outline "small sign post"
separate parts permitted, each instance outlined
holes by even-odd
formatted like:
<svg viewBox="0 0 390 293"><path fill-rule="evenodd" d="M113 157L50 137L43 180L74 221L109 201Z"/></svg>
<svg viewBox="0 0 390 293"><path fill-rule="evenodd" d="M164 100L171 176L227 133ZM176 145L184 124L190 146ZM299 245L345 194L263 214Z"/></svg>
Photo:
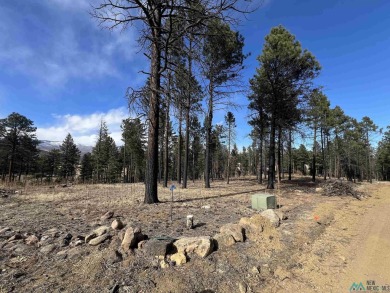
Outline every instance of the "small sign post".
<svg viewBox="0 0 390 293"><path fill-rule="evenodd" d="M170 211L171 223L173 220L173 215L172 217L173 211L173 192L176 188L176 186L172 184L170 187L171 195L171 213Z"/></svg>

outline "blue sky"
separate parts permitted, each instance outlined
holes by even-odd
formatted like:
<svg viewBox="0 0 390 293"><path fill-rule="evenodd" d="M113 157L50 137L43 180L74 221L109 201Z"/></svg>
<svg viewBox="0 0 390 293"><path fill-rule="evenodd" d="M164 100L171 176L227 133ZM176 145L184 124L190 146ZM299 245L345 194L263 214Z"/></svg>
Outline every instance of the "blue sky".
<svg viewBox="0 0 390 293"><path fill-rule="evenodd" d="M120 143L120 121L128 116L125 92L128 86L136 87L141 86L145 77L139 71L148 69L147 61L137 44L137 31L131 27L123 32L102 30L88 14L90 0L15 0L0 2L0 117L4 117L13 112L19 112L35 122L39 139L62 141L69 131L77 143L93 145L100 120L104 119L108 124L112 137ZM260 8L237 27L246 39L245 51L252 54L245 62L246 68L242 75L245 82L253 75L258 64L256 58L261 52L264 38L273 26L281 24L294 34L304 47L313 53L322 65L322 73L315 83L323 86L332 106L340 105L347 114L360 120L363 116L370 116L378 126L385 127L390 124L390 59L388 55L390 44L390 1L368 0L341 1L291 0L265 0ZM251 143L247 136L251 130L246 121L248 114L246 96L237 96L235 101L243 107L235 113L237 125L237 143L240 147ZM223 111L215 115L215 123L223 121Z"/></svg>

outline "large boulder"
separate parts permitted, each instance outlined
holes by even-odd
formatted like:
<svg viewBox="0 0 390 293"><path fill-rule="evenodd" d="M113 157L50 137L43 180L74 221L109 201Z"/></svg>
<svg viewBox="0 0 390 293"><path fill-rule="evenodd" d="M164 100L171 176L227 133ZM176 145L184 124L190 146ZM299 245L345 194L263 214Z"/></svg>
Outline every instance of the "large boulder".
<svg viewBox="0 0 390 293"><path fill-rule="evenodd" d="M245 229L245 233L248 234L248 231L260 233L264 230L264 226L266 222L266 219L259 214L255 214L255 215L249 218L250 217L244 217L240 219L239 224L241 226Z"/></svg>
<svg viewBox="0 0 390 293"><path fill-rule="evenodd" d="M231 246L235 244L236 242L232 235L222 233L218 233L212 238L215 240L217 247L217 249L219 249Z"/></svg>
<svg viewBox="0 0 390 293"><path fill-rule="evenodd" d="M161 239L163 240L156 239L152 239L147 241L146 241L142 247L145 250L146 254L153 256L165 256L169 250L172 250L172 244L174 240L175 239Z"/></svg>
<svg viewBox="0 0 390 293"><path fill-rule="evenodd" d="M240 219L239 224L241 226L245 229L245 237L249 239L258 239L261 233L266 229L268 229L273 228L269 220L259 214L255 214L255 215L249 218L248 217L244 217Z"/></svg>
<svg viewBox="0 0 390 293"><path fill-rule="evenodd" d="M121 244L122 247L125 251L129 249L137 248L137 243L145 239L145 237L142 233L141 229L139 228L135 228L129 227L126 231Z"/></svg>
<svg viewBox="0 0 390 293"><path fill-rule="evenodd" d="M185 237L178 240L173 243L179 253L189 254L194 253L203 258L208 256L213 250L214 246L214 243L210 236L201 236L199 237Z"/></svg>
<svg viewBox="0 0 390 293"><path fill-rule="evenodd" d="M244 230L242 226L241 225L229 223L222 226L220 229L221 234L231 235L237 243L238 242L244 242Z"/></svg>
<svg viewBox="0 0 390 293"><path fill-rule="evenodd" d="M261 216L268 219L274 227L278 227L280 224L280 219L279 217L273 209L268 209L262 212L261 211Z"/></svg>
<svg viewBox="0 0 390 293"><path fill-rule="evenodd" d="M239 224L242 225L245 230L245 234L246 238L254 242L261 243L261 246L264 251L268 251L272 249L280 249L280 241L279 232L271 222L269 219L264 217L260 214L256 214L249 218L241 218Z"/></svg>

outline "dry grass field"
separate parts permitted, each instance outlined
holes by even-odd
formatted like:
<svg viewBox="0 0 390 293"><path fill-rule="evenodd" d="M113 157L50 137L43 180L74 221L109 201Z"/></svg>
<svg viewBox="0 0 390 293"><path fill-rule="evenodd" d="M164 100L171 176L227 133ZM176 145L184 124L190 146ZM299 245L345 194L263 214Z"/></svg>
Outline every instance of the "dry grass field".
<svg viewBox="0 0 390 293"><path fill-rule="evenodd" d="M204 189L201 182L190 183L188 189L177 188L172 195L168 188L159 187L159 198L161 203L150 205L143 204L144 185L140 184L49 186L23 186L18 193L0 199L0 229L8 230L0 233L0 292L325 292L344 292L334 280L343 276L347 271L350 256L345 249L356 236L355 224L378 197L369 196L360 201L350 196L322 196L322 189L316 189L322 182L314 184L307 178L296 178L290 182L282 181L279 189L274 191L284 218L279 228L264 231L258 241L249 240L215 251L205 258L194 256L186 263L180 266L170 263L163 269L159 264L159 260L141 247L122 254L119 260L116 253L121 244L119 231L111 230L107 240L96 246L81 243L74 245L74 240L81 239L103 224L109 226L114 219L119 219L128 227L140 227L149 239L173 238L177 239L186 236L214 236L225 223L238 223L241 218L252 216L260 212L251 209L251 195L266 190L254 178L232 179L229 185L221 181L212 182L212 189ZM361 184L357 186L368 195L384 188L390 191L387 185L373 184ZM194 229L186 229L186 217L189 213L194 216ZM29 245L27 238L34 234L40 242ZM113 218L105 220L100 218L108 211L114 212ZM71 234L71 242L65 244L63 240Z"/></svg>

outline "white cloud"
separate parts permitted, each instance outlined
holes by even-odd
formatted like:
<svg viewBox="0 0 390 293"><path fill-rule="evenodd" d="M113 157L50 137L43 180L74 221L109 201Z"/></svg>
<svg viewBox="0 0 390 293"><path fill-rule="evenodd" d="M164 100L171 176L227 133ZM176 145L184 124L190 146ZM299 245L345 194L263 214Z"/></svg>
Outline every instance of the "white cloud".
<svg viewBox="0 0 390 293"><path fill-rule="evenodd" d="M70 133L76 143L88 146L94 146L96 142L97 136L101 121L105 121L108 127L110 135L115 141L117 145L122 145L121 136L121 130L120 126L123 120L130 116L125 106L120 108L112 109L104 113L103 112L99 112L86 115L71 114L61 115L53 115L56 121L52 126L37 126L37 136L39 140L44 140L62 142L68 133Z"/></svg>
<svg viewBox="0 0 390 293"><path fill-rule="evenodd" d="M136 43L136 37L134 29L129 29L125 31L116 31L112 32L112 36L114 36L113 41L107 44L103 47L103 51L106 55L110 56L114 56L118 53L125 58L130 61L134 60L135 55L139 52L138 47Z"/></svg>
<svg viewBox="0 0 390 293"><path fill-rule="evenodd" d="M61 16L54 22L45 23L31 16L25 21L17 21L21 17L11 9L6 9L0 12L1 21L0 26L0 66L4 72L21 74L27 76L37 86L44 89L51 88L60 88L66 86L70 80L95 80L109 76L122 78L120 71L123 61L134 61L138 46L135 28L130 27L124 32L115 31L111 33L100 30L95 22L91 20L86 12L69 11L64 13L66 17ZM58 13L57 6L61 8L87 8L90 1L51 0L55 5L46 4L45 9ZM27 31L34 38L26 37Z"/></svg>
<svg viewBox="0 0 390 293"><path fill-rule="evenodd" d="M13 69L27 75L39 81L42 86L57 87L65 86L70 79L75 78L88 80L106 76L119 76L119 74L112 56L106 54L103 52L86 50L80 47L74 33L75 32L68 28L63 30L59 36L52 42L51 47L46 50L21 46L7 50L0 45L0 64L2 60ZM127 46L132 47L131 39L121 40L119 45L117 45L117 38L113 38L109 44L113 44L111 55L119 51L122 55L124 50L122 47ZM125 57L131 59L131 51L127 49Z"/></svg>

